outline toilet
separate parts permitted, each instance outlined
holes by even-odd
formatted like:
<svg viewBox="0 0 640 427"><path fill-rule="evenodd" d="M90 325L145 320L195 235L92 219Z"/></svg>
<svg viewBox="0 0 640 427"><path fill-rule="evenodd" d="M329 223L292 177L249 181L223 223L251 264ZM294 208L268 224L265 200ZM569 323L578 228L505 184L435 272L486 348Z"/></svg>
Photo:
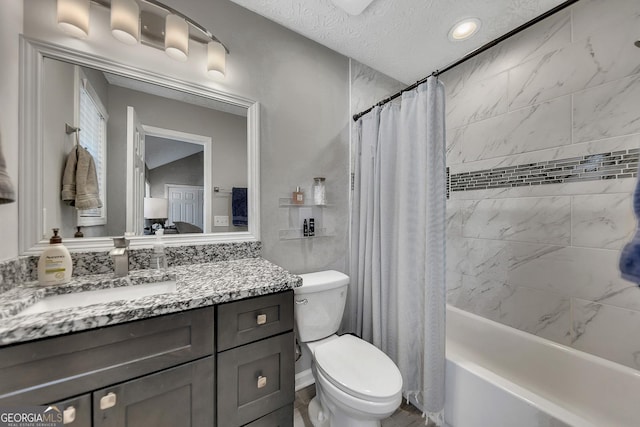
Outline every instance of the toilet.
<svg viewBox="0 0 640 427"><path fill-rule="evenodd" d="M349 277L337 271L322 271L301 275L303 282L302 286L294 289L295 297L295 319L299 340L307 346L313 356L312 370L316 386L316 397L309 403L309 415L314 427L380 427L380 420L387 418L399 407L402 397L402 377L397 367L389 357L376 347L363 340L352 335L336 335L340 325L345 307Z"/></svg>

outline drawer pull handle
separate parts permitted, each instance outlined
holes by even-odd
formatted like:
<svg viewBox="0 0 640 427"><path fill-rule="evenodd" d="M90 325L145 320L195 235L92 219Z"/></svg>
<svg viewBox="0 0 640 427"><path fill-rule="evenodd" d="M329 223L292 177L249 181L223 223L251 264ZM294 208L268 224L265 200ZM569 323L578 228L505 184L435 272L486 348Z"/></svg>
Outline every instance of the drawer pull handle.
<svg viewBox="0 0 640 427"><path fill-rule="evenodd" d="M116 405L117 397L115 393L111 392L110 391L107 395L103 396L100 400L100 409L103 410L108 409L115 406Z"/></svg>
<svg viewBox="0 0 640 427"><path fill-rule="evenodd" d="M297 300L294 302L298 305L304 305L308 304L308 301L305 297L305 299Z"/></svg>
<svg viewBox="0 0 640 427"><path fill-rule="evenodd" d="M74 406L68 406L70 407L64 409L63 414L63 424L70 424L74 422L76 417L76 410Z"/></svg>
<svg viewBox="0 0 640 427"><path fill-rule="evenodd" d="M267 321L267 315L265 314L259 314L258 316L257 314L256 321L257 325L262 325L266 323Z"/></svg>
<svg viewBox="0 0 640 427"><path fill-rule="evenodd" d="M267 377L263 376L259 376L257 380L257 388L264 388L267 384Z"/></svg>

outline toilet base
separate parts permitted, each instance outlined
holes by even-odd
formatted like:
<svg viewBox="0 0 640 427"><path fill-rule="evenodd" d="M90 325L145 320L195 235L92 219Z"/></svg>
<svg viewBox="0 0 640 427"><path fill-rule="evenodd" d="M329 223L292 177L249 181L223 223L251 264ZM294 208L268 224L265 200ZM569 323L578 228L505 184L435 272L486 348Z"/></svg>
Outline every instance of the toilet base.
<svg viewBox="0 0 640 427"><path fill-rule="evenodd" d="M321 385L316 380L316 395L309 404L308 409L310 419L314 427L381 427L381 421L377 418L362 418L354 413L347 411L340 407L328 396L323 396L324 392Z"/></svg>
<svg viewBox="0 0 640 427"><path fill-rule="evenodd" d="M335 414L327 414L323 411L318 397L316 395L310 402L308 406L308 412L310 420L314 427L380 427L381 425L380 420L360 420L349 417L344 417L344 414L337 413Z"/></svg>
<svg viewBox="0 0 640 427"><path fill-rule="evenodd" d="M314 427L330 427L328 417L329 414L325 414L322 410L319 399L316 395L309 403L308 406L308 414L311 421Z"/></svg>

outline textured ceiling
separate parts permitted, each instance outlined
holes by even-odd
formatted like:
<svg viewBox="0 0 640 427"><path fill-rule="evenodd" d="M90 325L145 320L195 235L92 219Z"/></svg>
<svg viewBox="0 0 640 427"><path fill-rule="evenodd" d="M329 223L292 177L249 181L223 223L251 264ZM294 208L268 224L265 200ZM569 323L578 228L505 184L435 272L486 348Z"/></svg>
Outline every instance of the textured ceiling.
<svg viewBox="0 0 640 427"><path fill-rule="evenodd" d="M375 0L360 16L351 16L337 7L329 0L231 0L236 3L336 51L355 59L406 84L412 83L456 60L475 49L562 3L564 0ZM466 17L478 17L482 22L482 27L476 36L467 41L450 42L447 35L452 25Z"/></svg>

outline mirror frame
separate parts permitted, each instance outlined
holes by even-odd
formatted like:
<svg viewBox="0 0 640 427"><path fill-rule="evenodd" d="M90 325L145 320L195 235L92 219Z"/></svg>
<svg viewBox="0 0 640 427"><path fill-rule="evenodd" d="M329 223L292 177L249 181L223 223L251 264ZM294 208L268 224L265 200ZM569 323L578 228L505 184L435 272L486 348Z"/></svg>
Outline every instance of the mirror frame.
<svg viewBox="0 0 640 427"><path fill-rule="evenodd" d="M42 125L43 117L41 102L43 95L43 62L46 57L97 69L194 95L214 99L220 102L247 109L248 203L249 224L247 232L231 232L200 234L165 235L163 240L170 246L232 242L251 242L260 240L260 105L256 101L134 67L110 61L108 59L20 35L20 104L19 195L19 249L21 255L38 255L49 243L42 237L51 233L45 229L43 217L43 168L45 160L42 149L44 145ZM65 246L72 251L102 251L113 247L113 236L64 240ZM155 236L130 236L130 248L151 247Z"/></svg>

